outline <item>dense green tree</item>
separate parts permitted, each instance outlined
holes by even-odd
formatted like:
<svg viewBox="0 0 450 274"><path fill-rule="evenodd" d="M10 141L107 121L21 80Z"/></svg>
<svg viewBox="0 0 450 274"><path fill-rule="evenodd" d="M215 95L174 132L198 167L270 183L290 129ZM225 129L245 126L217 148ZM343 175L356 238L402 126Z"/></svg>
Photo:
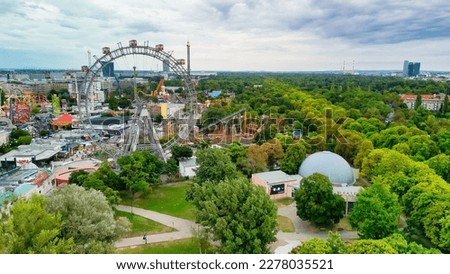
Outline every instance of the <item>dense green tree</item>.
<svg viewBox="0 0 450 274"><path fill-rule="evenodd" d="M447 155L450 155L450 129L444 130L446 129L441 129L441 130L436 133L436 134L432 136L432 139L435 141L441 152Z"/></svg>
<svg viewBox="0 0 450 274"><path fill-rule="evenodd" d="M49 211L60 215L63 222L61 233L65 239L73 238L75 245L75 253L87 254L90 253L110 253L114 251L114 242L120 238L121 234L127 230L128 224L122 221L116 221L114 217L114 213L107 201L105 196L101 192L94 190L85 190L84 188L74 185L66 185L53 192L49 197L47 207Z"/></svg>
<svg viewBox="0 0 450 274"><path fill-rule="evenodd" d="M131 107L131 100L126 97L120 97L118 101L118 106L123 109L125 109Z"/></svg>
<svg viewBox="0 0 450 274"><path fill-rule="evenodd" d="M307 153L305 146L302 142L297 142L297 143L289 145L286 152L285 156L281 163L281 170L287 173L288 174L294 174L298 173L298 171L299 167L305 158L306 156L306 151Z"/></svg>
<svg viewBox="0 0 450 274"><path fill-rule="evenodd" d="M390 236L386 238L382 239L391 246L400 254L438 254L442 253L438 250L433 248L428 249L419 244L415 242L409 242L404 238L402 234L396 233L395 233Z"/></svg>
<svg viewBox="0 0 450 274"><path fill-rule="evenodd" d="M30 136L30 134L26 131L22 129L13 129L10 134L10 138L13 139L20 139L18 138L22 137Z"/></svg>
<svg viewBox="0 0 450 274"><path fill-rule="evenodd" d="M267 164L269 168L269 169L273 169L274 165L280 160L284 158L284 153L281 142L277 139L273 139L267 142L266 142L261 145L261 150L265 153L266 153L268 157Z"/></svg>
<svg viewBox="0 0 450 274"><path fill-rule="evenodd" d="M174 145L171 149L171 151L172 157L178 161L182 158L188 158L193 156L193 152L191 148L189 146L185 145Z"/></svg>
<svg viewBox="0 0 450 274"><path fill-rule="evenodd" d="M370 152L368 156L364 158L362 165L361 171L361 175L370 179L374 178L377 176L384 176L402 171L404 172L409 170L412 162L410 158L403 154L393 150L387 149L375 149Z"/></svg>
<svg viewBox="0 0 450 274"><path fill-rule="evenodd" d="M399 143L395 145L394 145L392 149L401 153L405 155L410 155L411 151L410 146L406 143Z"/></svg>
<svg viewBox="0 0 450 274"><path fill-rule="evenodd" d="M446 221L447 223L450 219L446 218L450 215L450 192L448 194L440 198L435 202L429 205L429 206L426 210L426 214L421 220L423 224L425 234L429 240L446 253L450 251L450 245L448 245L450 241L449 235L445 232Z"/></svg>
<svg viewBox="0 0 450 274"><path fill-rule="evenodd" d="M448 183L450 183L450 155L440 154L437 155L427 160L425 163L431 168Z"/></svg>
<svg viewBox="0 0 450 274"><path fill-rule="evenodd" d="M256 135L254 139L254 142L261 145L268 142L269 141L274 139L279 131L275 125L267 124L266 124L261 131L259 131Z"/></svg>
<svg viewBox="0 0 450 274"><path fill-rule="evenodd" d="M357 149L357 153L353 161L353 164L355 168L361 168L363 161L369 154L374 148L373 144L370 140L366 139L359 144Z"/></svg>
<svg viewBox="0 0 450 274"><path fill-rule="evenodd" d="M253 159L249 158L240 158L237 163L236 165L240 172L241 171L247 178L251 178L252 174L262 172L266 170L266 165L257 162Z"/></svg>
<svg viewBox="0 0 450 274"><path fill-rule="evenodd" d="M328 245L331 249L331 254L346 254L347 252L347 247L343 240L338 232L329 231L328 234L327 243Z"/></svg>
<svg viewBox="0 0 450 274"><path fill-rule="evenodd" d="M127 189L126 188L126 186L123 181L117 173L115 172L107 161L103 161L100 166L93 174L96 178L100 179L105 185L113 190L117 190L118 191Z"/></svg>
<svg viewBox="0 0 450 274"><path fill-rule="evenodd" d="M396 126L388 128L384 130L380 131L380 133L373 134L370 138L373 142L374 146L377 148L393 148L396 144L403 143L408 143L409 139L414 136L422 135L427 138L427 133L415 127L409 127L403 125L399 126Z"/></svg>
<svg viewBox="0 0 450 274"><path fill-rule="evenodd" d="M179 168L177 162L174 158L170 158L167 162L164 167L164 172L162 173L169 175L169 176L173 176L179 173Z"/></svg>
<svg viewBox="0 0 450 274"><path fill-rule="evenodd" d="M328 231L328 237L326 241L322 239L314 238L302 242L302 244L293 249L290 253L297 254L347 254L347 246L342 239L338 232Z"/></svg>
<svg viewBox="0 0 450 274"><path fill-rule="evenodd" d="M50 135L50 131L48 130L41 130L40 129L39 134L41 137L49 136Z"/></svg>
<svg viewBox="0 0 450 274"><path fill-rule="evenodd" d="M349 254L398 254L398 252L390 245L383 240L373 240L368 239L364 240L359 240L349 246L347 250Z"/></svg>
<svg viewBox="0 0 450 274"><path fill-rule="evenodd" d="M420 94L416 96L416 100L415 102L414 109L417 110L422 106L422 98Z"/></svg>
<svg viewBox="0 0 450 274"><path fill-rule="evenodd" d="M202 113L201 122L202 127L204 128L210 125L213 125L223 118L227 115L226 111L224 108L220 108L211 106L208 108ZM216 128L213 126L213 128L209 129L207 129L212 131Z"/></svg>
<svg viewBox="0 0 450 274"><path fill-rule="evenodd" d="M232 179L238 177L239 173L238 173L235 165L231 161L230 157L226 154L224 150L220 149L212 148L208 148L206 149L198 150L196 153L197 158L197 162L200 166L197 171L194 181L199 184L203 184L204 182L209 181L216 183L228 179Z"/></svg>
<svg viewBox="0 0 450 274"><path fill-rule="evenodd" d="M290 252L292 254L331 254L331 248L325 240L316 238L312 238L312 239L304 241Z"/></svg>
<svg viewBox="0 0 450 274"><path fill-rule="evenodd" d="M301 182L301 186L295 193L295 200L297 204L297 214L301 219L310 221L314 224L321 226L328 226L339 221L343 217L345 208L345 200L340 196L333 193L332 185L328 177L318 173L314 173L313 175L303 178Z"/></svg>
<svg viewBox="0 0 450 274"><path fill-rule="evenodd" d="M234 254L238 253L251 254L269 253L268 244L276 240L275 236L277 223L277 211L276 207L265 192L263 188L253 185L247 179L241 178L236 179L226 179L222 182L217 184L216 183L206 182L201 185L196 185L194 189L195 193L193 203L197 210L197 222L204 227L211 231L215 240L220 240L220 252Z"/></svg>
<svg viewBox="0 0 450 274"><path fill-rule="evenodd" d="M440 238L441 242L438 243L438 246L446 251L446 253L448 253L450 249L450 213L449 215L447 211L446 217L444 217L441 221L440 226L441 224L440 234Z"/></svg>
<svg viewBox="0 0 450 274"><path fill-rule="evenodd" d="M161 124L164 119L164 117L160 114L159 114L154 117L154 121L159 124Z"/></svg>
<svg viewBox="0 0 450 274"><path fill-rule="evenodd" d="M357 229L360 237L364 239L380 239L388 236L397 231L398 227L398 220L401 209L398 200L397 195L390 192L388 186L381 184L374 184L369 188L360 192L357 197L356 202L349 216L350 223L353 229Z"/></svg>
<svg viewBox="0 0 450 274"><path fill-rule="evenodd" d="M6 98L4 90L0 88L0 105L3 106L6 100Z"/></svg>
<svg viewBox="0 0 450 274"><path fill-rule="evenodd" d="M409 242L404 238L402 234L396 233L384 239L372 240L357 240L350 243L344 243L339 233L330 231L326 241L321 239L314 238L310 240L303 241L301 245L293 249L290 253L299 254L346 254L350 253L359 254L390 254L394 253L405 254L440 254L441 252L434 248L426 248L421 245L414 242Z"/></svg>
<svg viewBox="0 0 450 274"><path fill-rule="evenodd" d="M267 166L268 156L266 152L262 150L261 146L260 146L256 144L251 144L247 149L247 158L252 160L259 165L264 166L264 170Z"/></svg>
<svg viewBox="0 0 450 274"><path fill-rule="evenodd" d="M100 191L105 195L107 199L110 204L118 204L121 200L119 194L119 190L123 190L122 186L122 182L117 174L110 167L107 162L103 162L100 166L101 167L94 172L90 173L83 171L76 171L71 174L69 178L69 183L78 185L82 186L87 189L94 189Z"/></svg>
<svg viewBox="0 0 450 274"><path fill-rule="evenodd" d="M83 170L79 170L71 173L69 177L69 184L74 184L80 186L82 186L85 180L89 174L87 171Z"/></svg>
<svg viewBox="0 0 450 274"><path fill-rule="evenodd" d="M428 209L431 204L439 200L445 200L446 196L450 193L450 185L445 182L441 177L434 174L431 174L421 178L421 182L416 184L409 189L402 197L402 201L404 210L406 214L412 217L409 220L412 226L416 222L421 222L423 216L425 216ZM416 218L414 215L421 216Z"/></svg>
<svg viewBox="0 0 450 274"><path fill-rule="evenodd" d="M425 135L419 135L417 136L412 136L408 141L409 146L411 150L410 149L410 154L415 160L420 161L426 160L438 154L439 153L439 149L434 141L431 140L431 138Z"/></svg>
<svg viewBox="0 0 450 274"><path fill-rule="evenodd" d="M33 195L28 201L24 199L19 199L11 209L11 214L5 219L0 219L0 230L3 234L0 240L0 253L25 254L46 254L73 253L74 244L73 239L69 237L65 239L62 232L63 228L63 221L59 213L51 213L46 210L46 200L43 196Z"/></svg>
<svg viewBox="0 0 450 274"><path fill-rule="evenodd" d="M337 138L334 152L340 155L350 163L353 163L357 155L360 150L360 144L366 140L363 135L354 131L343 130L341 133L341 138Z"/></svg>
<svg viewBox="0 0 450 274"><path fill-rule="evenodd" d="M144 185L140 182L145 182L147 186L152 185L157 185L161 183L159 176L163 170L164 163L154 154L147 151L137 151L128 155L120 157L117 161L120 167L120 171L119 175L125 184L128 190L132 189L136 189L135 184Z"/></svg>
<svg viewBox="0 0 450 274"><path fill-rule="evenodd" d="M118 110L118 101L116 97L115 96L111 96L111 97L106 100L106 101L108 104L110 110Z"/></svg>
<svg viewBox="0 0 450 274"><path fill-rule="evenodd" d="M448 95L445 95L444 102L442 105L442 109L441 112L443 117L445 117L446 114L450 112L449 100Z"/></svg>
<svg viewBox="0 0 450 274"><path fill-rule="evenodd" d="M232 162L237 164L240 159L242 159L246 158L247 150L247 148L243 146L239 143L238 142L234 142L230 144L230 145L226 150L227 156L228 154Z"/></svg>
<svg viewBox="0 0 450 274"><path fill-rule="evenodd" d="M415 179L410 176L405 175L404 171L400 171L398 172L385 177L379 176L373 179L373 183L379 183L387 185L393 193L397 194L398 197L402 197L415 183Z"/></svg>
<svg viewBox="0 0 450 274"><path fill-rule="evenodd" d="M19 139L17 141L17 145L28 145L30 144L32 140L32 136L30 135L28 136L23 136L19 137Z"/></svg>

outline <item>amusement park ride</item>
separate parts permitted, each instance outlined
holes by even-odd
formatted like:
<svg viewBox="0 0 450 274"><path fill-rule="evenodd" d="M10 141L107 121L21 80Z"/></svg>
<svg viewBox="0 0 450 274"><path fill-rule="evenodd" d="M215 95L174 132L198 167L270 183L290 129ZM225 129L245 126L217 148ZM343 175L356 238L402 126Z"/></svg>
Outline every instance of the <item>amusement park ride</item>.
<svg viewBox="0 0 450 274"><path fill-rule="evenodd" d="M85 74L83 83L81 89L78 93L78 102L82 102L79 106L79 116L80 126L93 141L97 142L99 146L113 156L127 154L137 150L149 150L157 154L161 159L166 160L167 151L175 144L179 142L185 142L189 140L196 122L197 112L196 108L197 102L196 94L190 75L190 44L187 45L188 56L187 69L183 68L186 63L185 59L176 59L172 56L172 52L165 52L163 44L158 44L153 47L149 45L148 41L141 45L135 40L130 40L128 46L124 46L119 41L117 49L111 50L108 46L102 49L103 56L99 57L93 55L95 62L90 67L86 66L82 66L82 70ZM167 142L163 143L160 142L148 107L151 103L151 96L164 96L162 86L165 79L160 79L157 89L148 95L141 91L145 96L140 96L136 86L136 66L133 66L135 109L131 122L123 134L123 144L121 148L104 142L101 137L101 133L95 130L91 123L91 114L89 110L93 102L93 83L104 67L115 60L129 56L139 56L150 57L163 62L167 64L178 77L183 81L185 97L181 99L185 105L184 109L176 112L165 120L166 127L171 127L172 136ZM170 100L167 96L165 100Z"/></svg>
<svg viewBox="0 0 450 274"><path fill-rule="evenodd" d="M21 87L17 87L10 91L5 91L5 101L0 110L0 117L4 117L10 119L13 124L22 124L30 122L31 114L31 110L33 106L44 106L50 104L45 94L36 94L29 90L25 90Z"/></svg>
<svg viewBox="0 0 450 274"><path fill-rule="evenodd" d="M81 129L85 137L95 143L96 147L114 158L139 150L148 150L158 155L161 159L165 160L172 146L178 143L187 143L207 138L214 143L229 143L233 141L251 141L262 127L258 122L248 118L244 108L211 124L199 131L195 125L200 117L199 111L206 105L197 104L197 96L191 76L190 67L190 44L187 42L187 59L175 59L172 55L173 51L165 52L163 44L149 45L148 41L141 45L135 40L130 40L128 46L124 46L119 42L115 50L108 47L102 47L102 56L92 55L94 62L91 66L91 56L89 51L89 66L82 66L81 70L84 74L82 85L78 89L78 82L76 74L74 78L78 107L78 119L72 125ZM137 65L135 62L132 67L128 66L125 71L133 71L134 95L132 117L122 129L120 139L104 137L104 126L94 126L91 119L97 107L96 86L104 68L115 61L122 58L126 59L130 55L136 60L136 56L155 59L164 63L169 66L171 70L183 82L183 92L178 94L174 93L166 93L164 86L164 78L161 77L155 89L147 92L137 89ZM24 124L30 121L31 110L35 106L44 106L53 107L47 99L47 94L37 94L19 87L8 90L5 95L6 100L0 110L0 116L8 118L15 124ZM152 117L158 109L163 117L162 123L158 124L154 123ZM168 113L167 109L170 104L178 106ZM164 115L162 115L162 108L166 107Z"/></svg>

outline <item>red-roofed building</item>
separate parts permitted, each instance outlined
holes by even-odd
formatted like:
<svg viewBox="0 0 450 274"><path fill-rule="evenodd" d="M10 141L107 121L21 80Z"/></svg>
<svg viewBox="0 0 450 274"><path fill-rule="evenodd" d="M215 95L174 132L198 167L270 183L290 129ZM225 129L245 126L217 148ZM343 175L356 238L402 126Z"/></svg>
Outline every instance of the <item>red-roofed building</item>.
<svg viewBox="0 0 450 274"><path fill-rule="evenodd" d="M61 115L56 119L51 122L51 125L55 127L62 127L72 125L73 118L70 114L66 113L65 113Z"/></svg>
<svg viewBox="0 0 450 274"><path fill-rule="evenodd" d="M422 105L425 109L433 111L439 111L443 103L445 98L445 94L423 94L422 96L421 94L422 101ZM413 94L403 94L400 99L402 100L402 102L406 104L409 109L414 109L416 101L417 95Z"/></svg>

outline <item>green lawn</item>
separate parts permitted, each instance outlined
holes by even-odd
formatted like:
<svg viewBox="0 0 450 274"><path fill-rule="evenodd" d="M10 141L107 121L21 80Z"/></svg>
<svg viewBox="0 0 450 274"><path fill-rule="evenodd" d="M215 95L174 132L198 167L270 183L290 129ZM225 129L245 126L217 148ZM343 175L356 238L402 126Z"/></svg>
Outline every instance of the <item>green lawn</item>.
<svg viewBox="0 0 450 274"><path fill-rule="evenodd" d="M126 212L115 210L115 217L123 217L127 218L130 222L131 226L131 231L123 235L124 238L129 237L139 236L145 234L143 233L152 234L165 233L174 231L176 230L172 228L159 223L149 219L142 217L138 215L132 214L130 212Z"/></svg>
<svg viewBox="0 0 450 274"><path fill-rule="evenodd" d="M295 228L292 222L289 218L284 216L279 215L277 216L278 226L279 230L283 232L295 232Z"/></svg>
<svg viewBox="0 0 450 274"><path fill-rule="evenodd" d="M352 227L351 226L349 221L349 217L348 216L344 216L340 221L340 222L334 225L334 227L336 230L340 230L353 231Z"/></svg>
<svg viewBox="0 0 450 274"><path fill-rule="evenodd" d="M144 196L135 198L133 202L133 206L142 208L190 220L195 220L194 207L193 205L185 200L186 192L189 186L189 182L185 182L183 183L179 183L172 185L166 185L154 187L150 193ZM127 205L132 205L132 200L129 193L125 192L121 194L122 204Z"/></svg>
<svg viewBox="0 0 450 274"><path fill-rule="evenodd" d="M273 200L275 204L278 208L282 207L287 206L294 202L294 199L290 197L285 197L287 198L284 198Z"/></svg>
<svg viewBox="0 0 450 274"><path fill-rule="evenodd" d="M154 244L141 245L133 248L129 248L119 249L115 252L122 254L200 254L199 244L198 240L194 238L185 239L167 242L162 243ZM206 252L208 253L212 253L211 249Z"/></svg>

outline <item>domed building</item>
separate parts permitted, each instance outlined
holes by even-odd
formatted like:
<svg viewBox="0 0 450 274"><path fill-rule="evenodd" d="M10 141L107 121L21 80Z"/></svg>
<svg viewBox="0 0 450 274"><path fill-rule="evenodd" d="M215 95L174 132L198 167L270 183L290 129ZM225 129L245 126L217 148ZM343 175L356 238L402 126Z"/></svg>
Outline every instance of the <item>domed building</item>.
<svg viewBox="0 0 450 274"><path fill-rule="evenodd" d="M299 169L299 174L302 178L307 177L315 173L319 173L327 176L334 185L353 185L355 182L355 178L353 168L348 164L346 160L339 155L328 151L324 151L320 152L317 152L309 156L304 160Z"/></svg>

